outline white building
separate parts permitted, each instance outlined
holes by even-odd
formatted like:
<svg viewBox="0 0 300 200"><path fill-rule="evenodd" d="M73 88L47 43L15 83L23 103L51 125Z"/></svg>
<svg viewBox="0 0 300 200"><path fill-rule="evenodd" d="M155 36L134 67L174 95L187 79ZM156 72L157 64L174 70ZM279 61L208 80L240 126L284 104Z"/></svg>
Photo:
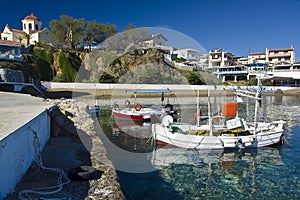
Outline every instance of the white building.
<svg viewBox="0 0 300 200"><path fill-rule="evenodd" d="M186 48L184 49L178 49L172 52L172 54L178 55L177 56L177 58L183 58L187 60L188 61L199 61L200 57L200 55L199 51L192 49Z"/></svg>
<svg viewBox="0 0 300 200"><path fill-rule="evenodd" d="M272 50L266 49L266 62L270 64L270 65L274 65L278 63L285 62L292 64L295 63L295 52L293 47L289 48L273 49Z"/></svg>
<svg viewBox="0 0 300 200"><path fill-rule="evenodd" d="M153 34L149 36L145 38L144 37L143 43L142 41L143 46L148 47L165 46L165 45L168 40L161 34Z"/></svg>
<svg viewBox="0 0 300 200"><path fill-rule="evenodd" d="M35 44L38 42L42 42L53 43L52 35L49 29L47 28L43 28L42 30L42 23L39 18L38 18L32 14L27 16L22 20L22 30L14 29L12 28L8 25L5 26L3 31L1 34L1 39L4 40L14 41L24 45ZM26 41L28 37L29 41Z"/></svg>
<svg viewBox="0 0 300 200"><path fill-rule="evenodd" d="M222 48L218 48L220 49L210 50L208 60L208 66L211 67L217 67L230 66L234 65L234 64L233 60L234 56L232 53L225 51L224 52Z"/></svg>
<svg viewBox="0 0 300 200"><path fill-rule="evenodd" d="M291 48L270 49L266 48L265 52L250 53L248 57L249 63L247 64L258 63L266 63L270 65L271 66L277 65L278 63L282 63L282 62L291 64L295 63L295 52L293 47L289 47Z"/></svg>
<svg viewBox="0 0 300 200"><path fill-rule="evenodd" d="M250 53L248 56L248 64L259 63L266 63L266 53L264 52L258 52L254 53Z"/></svg>

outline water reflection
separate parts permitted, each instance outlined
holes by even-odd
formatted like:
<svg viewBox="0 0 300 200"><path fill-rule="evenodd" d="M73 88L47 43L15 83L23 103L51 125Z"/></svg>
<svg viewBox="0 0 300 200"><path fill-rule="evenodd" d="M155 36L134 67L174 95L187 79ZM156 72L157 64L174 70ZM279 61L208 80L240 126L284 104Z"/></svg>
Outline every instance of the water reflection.
<svg viewBox="0 0 300 200"><path fill-rule="evenodd" d="M223 199L225 198L248 199L264 197L260 192L266 188L262 188L269 182L263 177L266 170L269 175L276 175L276 170L282 166L283 164L279 150L277 148L267 147L253 150L230 152L225 152L220 150L216 151L200 151L175 148L162 148L158 149L153 152L152 162L161 172L166 182L172 184L176 190L183 196L183 199Z"/></svg>

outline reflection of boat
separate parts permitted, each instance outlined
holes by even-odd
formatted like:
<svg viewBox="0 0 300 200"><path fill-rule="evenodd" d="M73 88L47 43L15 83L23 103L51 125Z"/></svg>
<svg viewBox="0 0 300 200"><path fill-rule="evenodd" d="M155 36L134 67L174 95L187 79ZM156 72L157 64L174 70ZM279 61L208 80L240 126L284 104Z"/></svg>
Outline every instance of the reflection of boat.
<svg viewBox="0 0 300 200"><path fill-rule="evenodd" d="M208 95L208 116L199 116L200 112L198 109L198 102L197 105L197 112L196 117L197 124L195 125L187 123L174 123L171 116L164 116L161 123L152 124L152 133L155 140L159 143L172 145L183 148L206 149L221 149L232 148L236 149L249 148L254 148L272 145L281 141L284 129L283 128L284 121L262 122L257 122L258 105L261 101L261 94L258 89L256 95L252 98L256 99L255 108L255 115L253 123L249 123L237 116L237 102L225 102L222 107L222 114L211 116L209 94ZM200 124L200 119L207 119L205 124ZM258 77L258 87L261 87L261 81Z"/></svg>
<svg viewBox="0 0 300 200"><path fill-rule="evenodd" d="M97 104L93 106L88 106L87 108L87 112L91 114L92 115L94 115L98 118L99 117L100 109L99 105Z"/></svg>
<svg viewBox="0 0 300 200"><path fill-rule="evenodd" d="M189 199L222 199L264 199L265 191L270 192L268 198L272 196L274 187L273 185L276 181L281 182L282 174L285 168L279 150L273 147L266 147L250 149L234 150L228 151L223 149L217 150L203 150L187 149L172 147L167 148L157 148L153 153L151 160L152 165L159 170L162 175L175 189L175 191L180 191L180 194L188 195ZM272 187L271 192L268 188ZM264 184L273 184L269 186Z"/></svg>
<svg viewBox="0 0 300 200"><path fill-rule="evenodd" d="M150 133L151 127L149 122L137 122L133 123L129 121L127 124L125 120L124 122L116 124L116 122L113 126L112 131L114 135L119 135L121 131L122 132L125 133L134 137L143 138L149 138L151 135L151 131Z"/></svg>
<svg viewBox="0 0 300 200"><path fill-rule="evenodd" d="M242 160L249 162L254 162L252 161L276 164L282 164L281 157L277 148L271 147L265 147L253 149L245 149L241 151L226 151L221 149L207 150L202 150L188 149L172 147L164 147L162 148L158 148L154 150L151 160L154 167L160 168L168 166L172 164L186 164L196 166L201 166L202 163L209 164L215 163L220 165L222 168L226 168L235 166L237 161Z"/></svg>
<svg viewBox="0 0 300 200"><path fill-rule="evenodd" d="M142 122L157 119L155 120L159 119L162 114L168 114L172 115L176 113L173 109L173 105L172 105L168 103L162 108L148 108L144 107L139 103L136 102L136 94L139 93L161 93L161 100L163 105L164 98L164 94L172 91L168 89L159 89L157 90L134 90L133 92L135 96L134 101L132 106L129 100L125 100L125 108L119 108L119 105L115 104L113 106L112 113L115 118L117 121L121 120L142 121Z"/></svg>

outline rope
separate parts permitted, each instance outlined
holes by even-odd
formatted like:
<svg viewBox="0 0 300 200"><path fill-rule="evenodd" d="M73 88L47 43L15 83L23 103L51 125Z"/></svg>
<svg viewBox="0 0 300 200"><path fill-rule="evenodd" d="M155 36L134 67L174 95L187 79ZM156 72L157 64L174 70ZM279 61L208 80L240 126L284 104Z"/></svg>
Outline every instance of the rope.
<svg viewBox="0 0 300 200"><path fill-rule="evenodd" d="M64 171L58 168L51 168L43 166L42 157L39 151L39 146L37 133L31 127L27 128L33 132L33 143L35 154L35 160L34 160L36 163L41 169L50 171L55 172L59 174L58 181L57 185L46 187L37 188L31 189L21 190L18 195L18 198L22 200L32 199L29 194L46 195L54 194L61 191L64 185L65 185L71 182L70 181L66 175ZM65 179L65 181L62 180Z"/></svg>

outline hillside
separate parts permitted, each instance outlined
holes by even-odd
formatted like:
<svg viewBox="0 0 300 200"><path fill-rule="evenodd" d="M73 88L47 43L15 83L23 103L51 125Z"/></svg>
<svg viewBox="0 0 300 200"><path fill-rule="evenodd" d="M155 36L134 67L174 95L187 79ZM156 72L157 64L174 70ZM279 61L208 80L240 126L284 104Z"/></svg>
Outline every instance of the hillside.
<svg viewBox="0 0 300 200"><path fill-rule="evenodd" d="M204 84L204 79L201 77L208 77L206 74L197 72L198 71L189 71L175 68L172 62L165 61L164 52L155 48L151 48L149 49L136 49L121 55L117 55L112 52L96 51L92 51L84 62L85 69L84 71L90 74L90 79L85 81L97 81L104 83L110 82L117 83L144 84L148 83L155 84ZM219 80L213 76L211 79L213 84L218 84Z"/></svg>
<svg viewBox="0 0 300 200"><path fill-rule="evenodd" d="M0 61L0 68L16 70L23 73L25 82L29 82L32 78L37 80L46 81L74 82L95 82L106 83L155 84L196 84L200 85L205 83L204 78L210 77L210 84L219 84L219 80L214 76L206 74L203 72L183 70L175 68L172 62L165 60L163 51L155 48L143 49L136 49L120 55L112 51L94 50L90 53L79 51L71 51L67 49L55 48L44 45L38 45L33 48L32 53L24 55L25 62Z"/></svg>

